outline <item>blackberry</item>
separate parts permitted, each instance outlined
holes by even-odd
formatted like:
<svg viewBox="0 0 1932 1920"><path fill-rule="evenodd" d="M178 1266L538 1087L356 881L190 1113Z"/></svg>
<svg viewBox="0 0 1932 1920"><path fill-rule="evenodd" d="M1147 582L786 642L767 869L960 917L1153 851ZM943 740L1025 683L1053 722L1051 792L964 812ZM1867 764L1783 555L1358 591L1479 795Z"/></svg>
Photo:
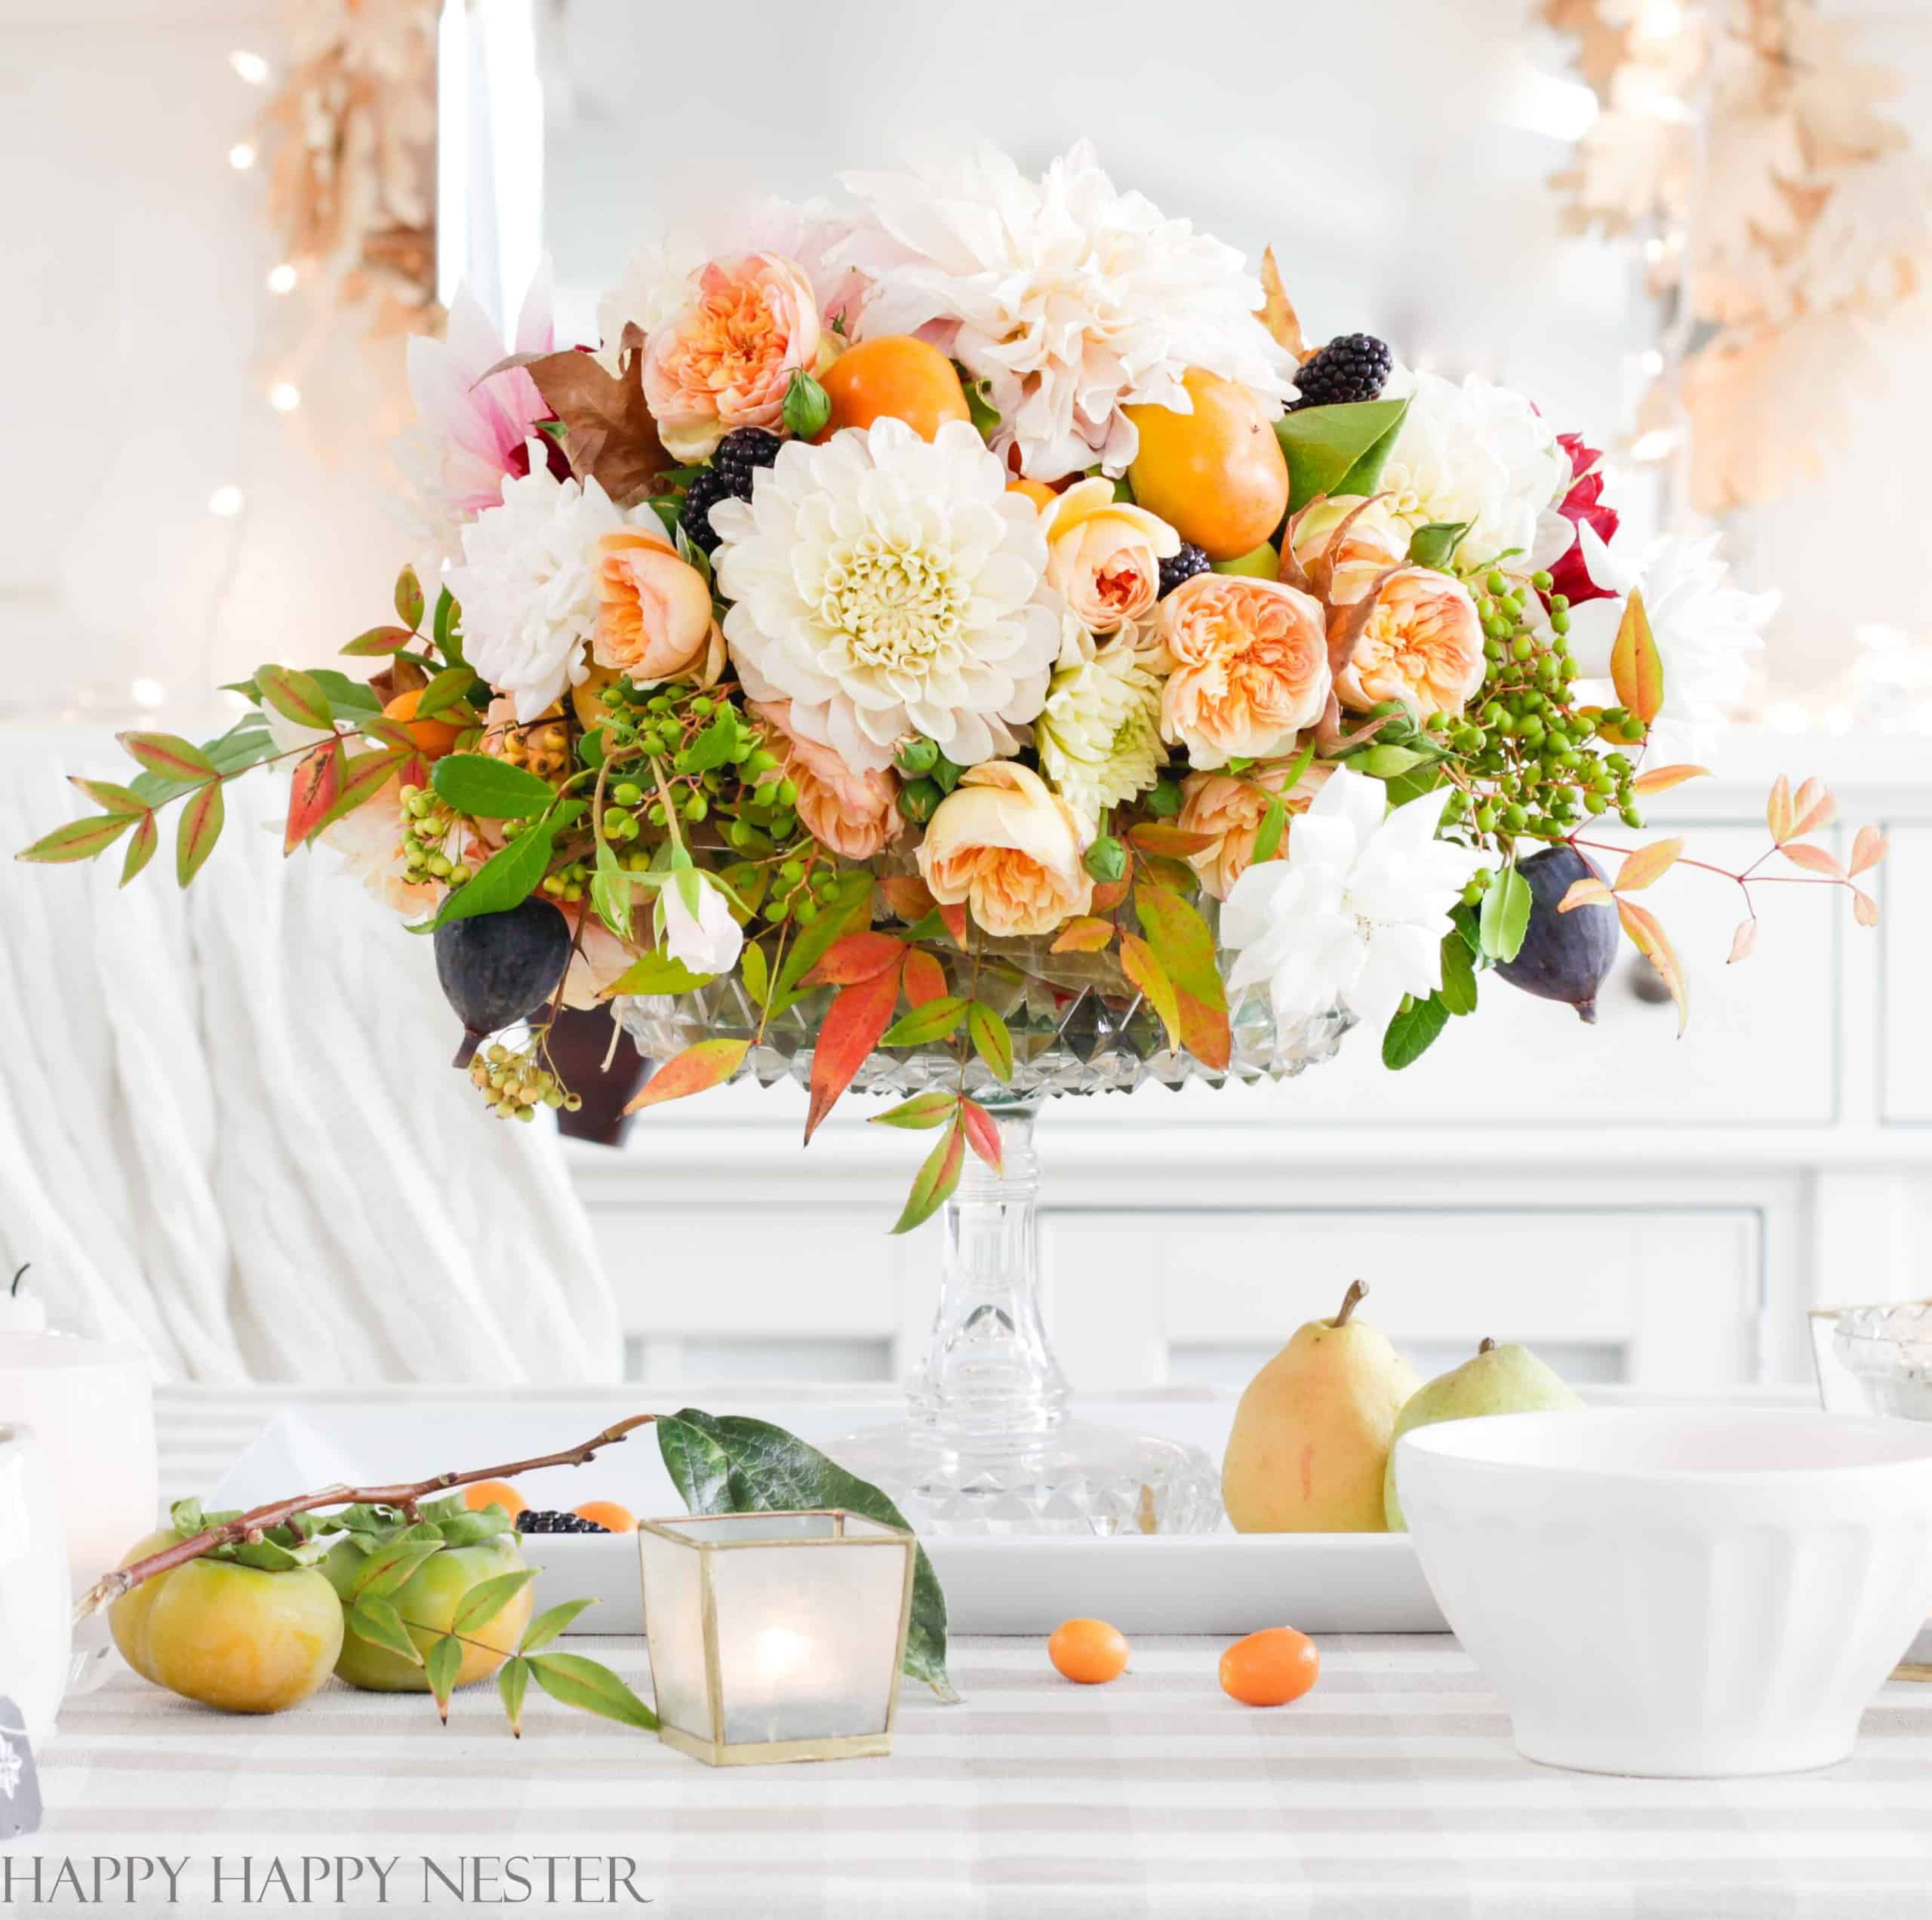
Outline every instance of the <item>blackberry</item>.
<svg viewBox="0 0 1932 1920"><path fill-rule="evenodd" d="M710 526L709 509L720 500L737 496L725 475L715 466L698 472L685 491L682 521L685 532L694 544L708 556L714 553L721 537Z"/></svg>
<svg viewBox="0 0 1932 1920"><path fill-rule="evenodd" d="M758 427L747 427L733 430L724 437L712 455L713 470L724 477L726 492L748 502L752 497L754 475L758 469L771 466L783 443L779 436Z"/></svg>
<svg viewBox="0 0 1932 1920"><path fill-rule="evenodd" d="M1210 570L1211 563L1204 550L1196 545L1184 543L1174 556L1159 562L1158 593L1162 598L1187 580Z"/></svg>
<svg viewBox="0 0 1932 1920"><path fill-rule="evenodd" d="M1364 333L1337 337L1301 364L1295 377L1300 395L1292 409L1372 400L1380 394L1392 367L1392 354L1386 343Z"/></svg>
<svg viewBox="0 0 1932 1920"><path fill-rule="evenodd" d="M600 1534L610 1533L611 1529L571 1512L552 1510L525 1509L516 1518L516 1530L521 1534Z"/></svg>

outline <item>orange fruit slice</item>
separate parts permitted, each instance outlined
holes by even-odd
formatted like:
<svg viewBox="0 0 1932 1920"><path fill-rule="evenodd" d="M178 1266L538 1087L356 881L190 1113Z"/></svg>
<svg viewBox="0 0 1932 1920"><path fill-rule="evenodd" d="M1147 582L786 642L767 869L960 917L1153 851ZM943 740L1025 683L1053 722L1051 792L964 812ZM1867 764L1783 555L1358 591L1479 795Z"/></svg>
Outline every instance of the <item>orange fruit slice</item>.
<svg viewBox="0 0 1932 1920"><path fill-rule="evenodd" d="M971 414L961 381L949 359L934 346L909 335L884 335L862 341L846 349L819 378L832 404L829 422L817 438L821 442L844 427L868 428L881 417L897 417L928 442L934 438L940 426L951 420L971 421Z"/></svg>

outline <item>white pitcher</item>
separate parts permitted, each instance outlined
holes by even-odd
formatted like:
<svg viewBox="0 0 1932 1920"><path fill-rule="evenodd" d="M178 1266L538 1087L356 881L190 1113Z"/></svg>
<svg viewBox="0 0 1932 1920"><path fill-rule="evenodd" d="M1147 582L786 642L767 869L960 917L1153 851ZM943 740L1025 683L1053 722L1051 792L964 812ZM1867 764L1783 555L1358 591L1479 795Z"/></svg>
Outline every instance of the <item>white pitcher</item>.
<svg viewBox="0 0 1932 1920"><path fill-rule="evenodd" d="M31 1429L0 1424L0 1692L21 1709L29 1738L38 1747L53 1731L57 1710L69 1681L71 1658L70 1594L64 1538L48 1463Z"/></svg>

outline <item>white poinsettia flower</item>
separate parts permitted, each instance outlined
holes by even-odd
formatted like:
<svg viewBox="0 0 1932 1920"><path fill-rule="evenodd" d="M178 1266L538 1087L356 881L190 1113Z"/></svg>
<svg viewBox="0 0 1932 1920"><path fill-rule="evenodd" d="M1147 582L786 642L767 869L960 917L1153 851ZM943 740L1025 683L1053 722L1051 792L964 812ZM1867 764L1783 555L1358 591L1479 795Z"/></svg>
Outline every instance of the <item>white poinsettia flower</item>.
<svg viewBox="0 0 1932 1920"><path fill-rule="evenodd" d="M1017 445L1023 473L1048 482L1100 463L1110 476L1122 473L1137 450L1137 432L1121 408L1142 402L1192 411L1181 375L1195 366L1248 387L1276 408L1294 395L1294 361L1257 319L1263 292L1238 251L1164 215L1141 194L1118 190L1083 141L1033 180L990 146L964 162L902 173L851 174L844 181L883 231L850 242L847 256L877 281L864 307L859 336L943 329L943 346L987 387L1002 422L992 442L999 453Z"/></svg>
<svg viewBox="0 0 1932 1920"><path fill-rule="evenodd" d="M1050 783L1089 822L1097 822L1106 810L1154 786L1168 755L1159 731L1161 691L1158 654L1137 648L1131 627L1102 645L1070 614L1066 616L1060 654L1035 732L1041 771Z"/></svg>
<svg viewBox="0 0 1932 1920"><path fill-rule="evenodd" d="M1578 538L1590 577L1614 595L1571 607L1569 638L1573 657L1586 680L1609 682L1611 653L1630 591L1638 589L1663 665L1663 703L1652 728L1652 745L1660 752L1694 754L1706 751L1749 689L1754 659L1764 647L1763 629L1780 602L1776 590L1755 594L1727 583L1727 565L1718 555L1720 535L1663 536L1635 560L1604 542L1586 522L1579 527Z"/></svg>
<svg viewBox="0 0 1932 1920"><path fill-rule="evenodd" d="M614 503L595 478L558 480L548 470L540 443L532 439L529 472L502 480L500 505L484 512L461 531L463 562L448 571L446 584L463 609L464 644L468 662L500 693L512 699L518 723L529 724L588 675L585 653L598 611L595 554L600 536L654 518L648 506L628 514Z"/></svg>
<svg viewBox="0 0 1932 1920"><path fill-rule="evenodd" d="M700 869L693 868L674 878L660 891L663 920L663 942L665 952L694 974L722 974L736 967L743 943L743 933L724 894ZM688 891L696 895L695 908L687 897Z"/></svg>
<svg viewBox="0 0 1932 1920"><path fill-rule="evenodd" d="M1016 753L1021 728L1039 714L1060 640L1058 611L1042 586L1048 554L1038 513L1030 500L1006 490L1006 469L969 424L949 422L929 443L897 419L884 418L869 429L844 429L820 446L788 441L771 467L757 472L752 501L722 500L712 509L717 582L732 604L724 623L730 651L748 694L757 702L790 700L789 731L830 748L856 773L885 771L900 740L924 734L960 766Z"/></svg>
<svg viewBox="0 0 1932 1920"><path fill-rule="evenodd" d="M1483 860L1472 851L1435 837L1451 789L1445 786L1389 812L1383 783L1340 768L1294 823L1284 858L1248 866L1229 892L1220 917L1220 940L1238 955L1228 979L1231 989L1266 981L1277 1021L1285 1026L1343 1006L1372 1032L1384 1028L1405 995L1426 996L1441 986L1441 944L1463 889Z"/></svg>
<svg viewBox="0 0 1932 1920"><path fill-rule="evenodd" d="M1570 485L1573 469L1553 430L1525 396L1471 375L1459 385L1432 373L1400 369L1385 386L1383 398L1409 397L1409 409L1379 482L1394 512L1411 526L1472 522L1457 553L1465 568L1485 565L1506 553L1510 571L1525 573L1554 564L1570 545L1570 524L1554 510Z"/></svg>

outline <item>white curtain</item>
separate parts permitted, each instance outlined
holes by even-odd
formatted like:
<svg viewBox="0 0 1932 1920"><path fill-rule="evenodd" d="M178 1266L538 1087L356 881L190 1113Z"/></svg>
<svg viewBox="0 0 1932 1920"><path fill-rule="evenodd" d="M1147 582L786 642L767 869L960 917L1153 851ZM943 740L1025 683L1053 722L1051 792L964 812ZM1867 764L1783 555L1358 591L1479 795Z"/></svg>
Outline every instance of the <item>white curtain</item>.
<svg viewBox="0 0 1932 1920"><path fill-rule="evenodd" d="M102 734L17 727L0 731L0 1251L8 1275L26 1260L57 1325L143 1344L166 1374L217 1380L558 1381L615 1378L622 1345L613 1297L550 1127L497 1121L451 1060L460 1029L437 986L430 946L365 894L327 851L281 856L286 779L261 771L229 783L227 829L190 891L175 886L171 816L149 869L122 893L119 847L94 863L61 867L14 863L12 851L89 805L62 777L73 771L125 781L134 769Z"/></svg>

